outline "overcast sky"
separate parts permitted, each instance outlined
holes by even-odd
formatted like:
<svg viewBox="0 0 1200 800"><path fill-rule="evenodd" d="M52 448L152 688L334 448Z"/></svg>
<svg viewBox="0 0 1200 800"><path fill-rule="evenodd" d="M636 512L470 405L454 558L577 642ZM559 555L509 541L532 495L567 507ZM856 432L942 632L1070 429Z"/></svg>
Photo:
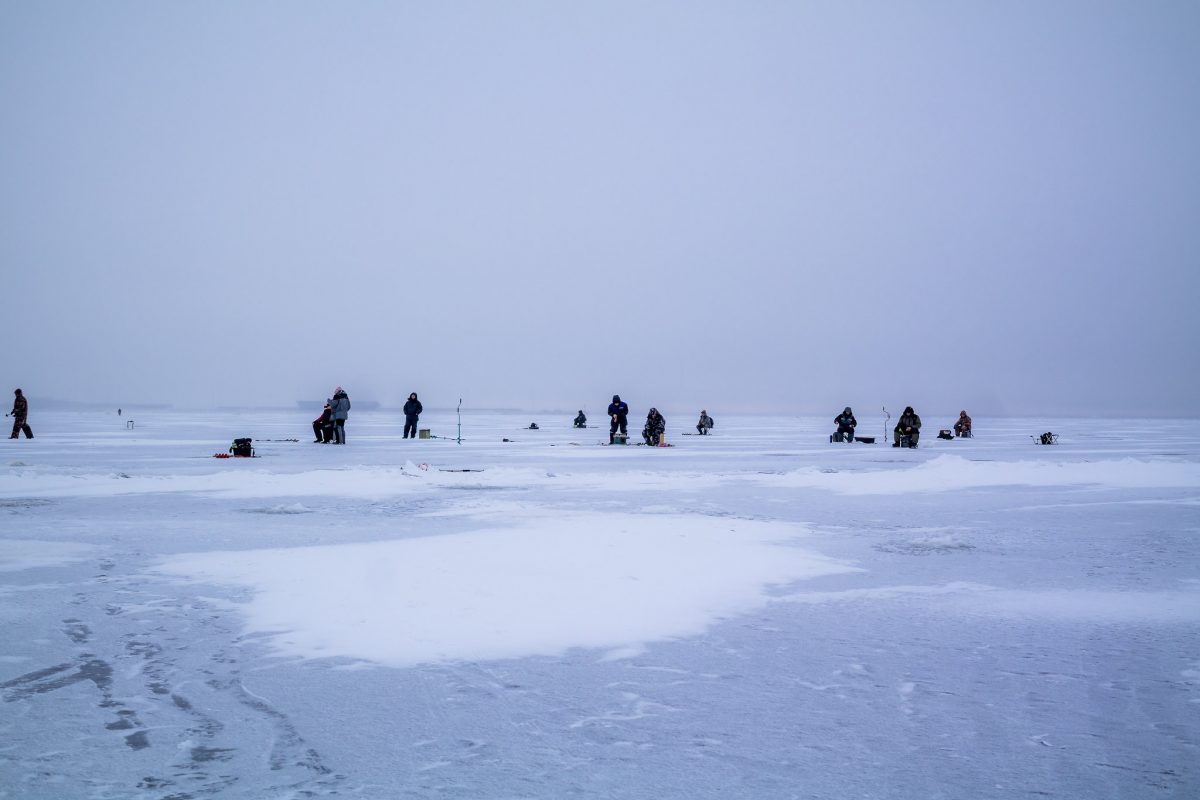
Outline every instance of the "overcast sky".
<svg viewBox="0 0 1200 800"><path fill-rule="evenodd" d="M397 404L413 390L428 404L600 410L617 391L642 415L646 408L838 412L844 405L999 414L1200 414L1200 2L809 3L805 2L0 2L0 257L6 313L0 379L36 398L208 406L324 399L338 383L355 399Z"/></svg>

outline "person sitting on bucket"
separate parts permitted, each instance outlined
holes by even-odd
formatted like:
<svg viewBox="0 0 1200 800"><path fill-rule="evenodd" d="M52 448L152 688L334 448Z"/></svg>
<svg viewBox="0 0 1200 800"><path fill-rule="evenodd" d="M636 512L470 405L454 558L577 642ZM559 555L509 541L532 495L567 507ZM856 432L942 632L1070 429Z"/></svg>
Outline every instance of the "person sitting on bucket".
<svg viewBox="0 0 1200 800"><path fill-rule="evenodd" d="M647 445L656 446L660 444L662 435L665 433L665 418L658 412L656 408L650 408L642 434Z"/></svg>
<svg viewBox="0 0 1200 800"><path fill-rule="evenodd" d="M900 447L902 443L902 437L907 437L907 447L916 448L918 443L921 420L912 407L906 407L894 430L894 442L893 447Z"/></svg>
<svg viewBox="0 0 1200 800"><path fill-rule="evenodd" d="M707 435L714 425L713 419L708 415L706 410L702 410L700 413L699 420L696 426L697 430L700 435Z"/></svg>
<svg viewBox="0 0 1200 800"><path fill-rule="evenodd" d="M838 427L835 435L840 434L847 442L854 442L854 434L857 423L852 411L851 407L847 406L834 420Z"/></svg>
<svg viewBox="0 0 1200 800"><path fill-rule="evenodd" d="M972 420L965 410L961 410L959 419L954 424L953 429L956 436L967 438L972 437Z"/></svg>
<svg viewBox="0 0 1200 800"><path fill-rule="evenodd" d="M575 428L587 428L586 424L587 420L586 416L583 410L580 410L574 420L573 424Z"/></svg>
<svg viewBox="0 0 1200 800"><path fill-rule="evenodd" d="M315 438L314 443L329 443L333 441L334 437L334 424L332 420L332 409L330 400L327 399L319 417L312 422Z"/></svg>

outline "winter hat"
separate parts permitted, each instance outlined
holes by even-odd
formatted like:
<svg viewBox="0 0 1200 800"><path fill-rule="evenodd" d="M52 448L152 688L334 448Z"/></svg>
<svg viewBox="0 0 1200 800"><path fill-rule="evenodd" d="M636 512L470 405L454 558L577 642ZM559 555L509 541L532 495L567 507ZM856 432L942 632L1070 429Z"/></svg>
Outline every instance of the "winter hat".
<svg viewBox="0 0 1200 800"><path fill-rule="evenodd" d="M843 413L852 413L852 411L851 407L847 406L846 408L845 406Z"/></svg>
<svg viewBox="0 0 1200 800"><path fill-rule="evenodd" d="M613 403L619 403L620 401L620 396L616 394L614 394L612 400Z"/></svg>
<svg viewBox="0 0 1200 800"><path fill-rule="evenodd" d="M906 407L903 413L906 414L911 414L915 413L912 407L911 406L907 407Z"/></svg>
<svg viewBox="0 0 1200 800"><path fill-rule="evenodd" d="M342 387L338 385L335 389L334 393L335 395L343 392L344 391Z"/></svg>

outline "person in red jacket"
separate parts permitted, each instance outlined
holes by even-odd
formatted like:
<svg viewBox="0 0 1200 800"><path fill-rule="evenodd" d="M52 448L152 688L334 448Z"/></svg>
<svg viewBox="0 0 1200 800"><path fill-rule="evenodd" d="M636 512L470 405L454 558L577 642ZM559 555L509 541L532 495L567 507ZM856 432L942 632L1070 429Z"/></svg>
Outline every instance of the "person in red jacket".
<svg viewBox="0 0 1200 800"><path fill-rule="evenodd" d="M332 441L334 432L334 424L332 420L332 410L330 402L327 400L320 416L312 422L315 438L314 443L328 443Z"/></svg>

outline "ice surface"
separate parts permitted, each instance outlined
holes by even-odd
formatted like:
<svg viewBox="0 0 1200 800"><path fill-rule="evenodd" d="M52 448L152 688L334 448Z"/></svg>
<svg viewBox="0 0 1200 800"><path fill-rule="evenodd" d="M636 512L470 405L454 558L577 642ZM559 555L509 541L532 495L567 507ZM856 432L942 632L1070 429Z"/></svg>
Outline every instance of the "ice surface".
<svg viewBox="0 0 1200 800"><path fill-rule="evenodd" d="M919 450L829 442L826 420L720 416L714 437L667 435L674 448L605 447L606 430L571 430L571 416L466 414L462 441L400 439L401 420L384 412L352 414L345 448L310 443L307 413L190 414L165 412L141 417L132 431L114 414L39 414L37 440L9 442L0 469L0 798L560 798L841 798L1200 797L1200 422L1139 420L976 420L976 440L923 441ZM260 459L214 459L236 436L254 436ZM454 416L430 412L421 421L438 435L454 435ZM1059 432L1059 446L1034 446L1030 435Z"/></svg>
<svg viewBox="0 0 1200 800"><path fill-rule="evenodd" d="M441 536L373 543L209 553L172 557L158 570L204 581L245 585L256 591L247 611L251 631L279 634L271 641L281 655L358 657L396 666L451 660L516 658L531 655L560 655L571 647L638 649L645 642L702 633L712 620L759 608L769 600L764 587L853 569L794 546L771 546L796 535L791 526L759 521L692 516L554 512L503 504L490 510L497 519L517 520L515 525Z"/></svg>
<svg viewBox="0 0 1200 800"><path fill-rule="evenodd" d="M55 566L71 562L86 560L97 549L92 545L73 542L48 542L13 539L0 539L0 572L19 571L38 567Z"/></svg>

